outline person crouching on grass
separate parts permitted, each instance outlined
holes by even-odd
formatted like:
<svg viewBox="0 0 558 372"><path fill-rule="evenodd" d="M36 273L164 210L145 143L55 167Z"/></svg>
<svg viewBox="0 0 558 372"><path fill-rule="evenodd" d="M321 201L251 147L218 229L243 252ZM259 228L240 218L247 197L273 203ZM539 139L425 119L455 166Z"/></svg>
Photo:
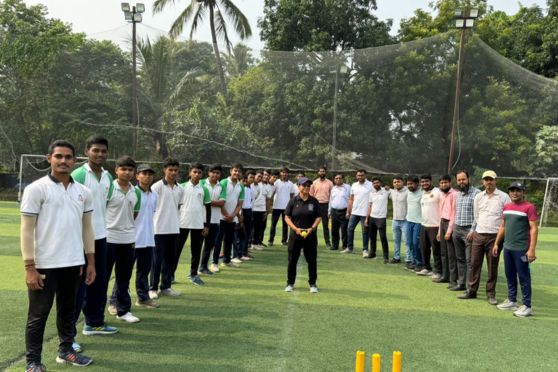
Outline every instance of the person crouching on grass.
<svg viewBox="0 0 558 372"><path fill-rule="evenodd" d="M296 279L296 267L302 249L308 266L310 293L318 293L318 289L316 285L317 273L317 239L316 230L321 221L319 203L317 199L309 195L310 186L312 185L312 181L305 177L301 177L297 182L299 194L291 199L288 203L285 210L285 221L291 230L288 242L288 275L286 292L293 292Z"/></svg>
<svg viewBox="0 0 558 372"><path fill-rule="evenodd" d="M529 264L536 259L535 252L538 237L537 216L535 206L524 200L525 194L525 186L520 182L513 182L508 189L512 203L504 205L503 212L503 220L500 226L492 251L494 257L498 257L500 243L504 240L504 255L505 270L508 286L508 298L496 307L501 310L515 310L513 314L518 317L532 316L531 301L531 280ZM517 280L518 276L521 287L523 304L518 310L517 305Z"/></svg>

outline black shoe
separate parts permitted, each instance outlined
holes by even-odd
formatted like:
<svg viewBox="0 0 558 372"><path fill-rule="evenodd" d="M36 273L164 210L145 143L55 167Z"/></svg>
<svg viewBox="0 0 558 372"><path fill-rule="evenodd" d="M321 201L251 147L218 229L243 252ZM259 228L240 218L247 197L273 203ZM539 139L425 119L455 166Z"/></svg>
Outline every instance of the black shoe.
<svg viewBox="0 0 558 372"><path fill-rule="evenodd" d="M476 294L471 293L469 292L465 292L465 293L459 296L458 295L458 299L475 299L477 297Z"/></svg>
<svg viewBox="0 0 558 372"><path fill-rule="evenodd" d="M201 270L198 270L198 275L205 275L209 276L213 275L213 272L210 271L206 268L205 268Z"/></svg>
<svg viewBox="0 0 558 372"><path fill-rule="evenodd" d="M286 241L284 241L280 243L284 246L287 246L288 244L288 242Z"/></svg>
<svg viewBox="0 0 558 372"><path fill-rule="evenodd" d="M442 278L438 278L436 279L432 279L432 282L437 283L449 283L449 281Z"/></svg>
<svg viewBox="0 0 558 372"><path fill-rule="evenodd" d="M273 246L273 242L272 241L268 241L268 246L271 247Z"/></svg>
<svg viewBox="0 0 558 372"><path fill-rule="evenodd" d="M266 244L262 242L260 245L265 248L269 246L267 245Z"/></svg>
<svg viewBox="0 0 558 372"><path fill-rule="evenodd" d="M72 351L60 352L56 358L56 362L62 364L70 364L76 366L87 366L92 363L93 360L90 358L81 354L76 353L75 351L71 350Z"/></svg>
<svg viewBox="0 0 558 372"><path fill-rule="evenodd" d="M46 366L40 363L35 362L31 362L27 364L25 371L28 372L46 372L47 370Z"/></svg>
<svg viewBox="0 0 558 372"><path fill-rule="evenodd" d="M465 286L455 285L457 286L454 286L448 289L451 291L462 291L466 289Z"/></svg>
<svg viewBox="0 0 558 372"><path fill-rule="evenodd" d="M391 264L397 264L401 263L401 260L399 259L392 258L390 261Z"/></svg>

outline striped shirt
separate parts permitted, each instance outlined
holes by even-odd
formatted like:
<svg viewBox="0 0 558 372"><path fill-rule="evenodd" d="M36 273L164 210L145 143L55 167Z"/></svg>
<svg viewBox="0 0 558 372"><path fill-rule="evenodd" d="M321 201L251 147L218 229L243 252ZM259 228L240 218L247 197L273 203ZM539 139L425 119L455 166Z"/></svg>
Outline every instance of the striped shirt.
<svg viewBox="0 0 558 372"><path fill-rule="evenodd" d="M480 192L477 188L469 187L466 193L459 191L458 190L456 198L455 218L454 225L462 227L468 227L472 225L474 221L473 205L475 196Z"/></svg>

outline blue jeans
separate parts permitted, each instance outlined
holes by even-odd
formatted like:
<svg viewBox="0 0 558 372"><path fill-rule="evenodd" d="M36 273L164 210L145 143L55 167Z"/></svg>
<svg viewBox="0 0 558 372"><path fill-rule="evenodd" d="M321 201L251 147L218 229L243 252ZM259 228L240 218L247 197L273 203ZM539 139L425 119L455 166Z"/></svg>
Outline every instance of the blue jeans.
<svg viewBox="0 0 558 372"><path fill-rule="evenodd" d="M400 252L401 245L402 239L406 243L407 240L405 236L407 228L407 224L406 220L393 220L392 227L393 236L395 248L394 249L394 259L399 260L401 259ZM408 244L406 244L406 255L405 262L411 262L410 255Z"/></svg>
<svg viewBox="0 0 558 372"><path fill-rule="evenodd" d="M356 226L360 223L362 231L363 250L368 250L369 241L369 237L368 228L364 227L364 223L366 216L351 215L349 219L348 228L348 244L347 248L352 251L354 247L354 233Z"/></svg>
<svg viewBox="0 0 558 372"><path fill-rule="evenodd" d="M503 255L504 257L505 271L508 287L508 299L513 302L516 302L517 298L517 278L519 278L522 294L522 304L528 307L531 307L531 279L528 258L527 260L526 251L515 251L507 249L504 249Z"/></svg>
<svg viewBox="0 0 558 372"><path fill-rule="evenodd" d="M420 236L421 224L407 221L406 239L407 243L410 262L416 266L422 266L422 258L419 247L420 240Z"/></svg>

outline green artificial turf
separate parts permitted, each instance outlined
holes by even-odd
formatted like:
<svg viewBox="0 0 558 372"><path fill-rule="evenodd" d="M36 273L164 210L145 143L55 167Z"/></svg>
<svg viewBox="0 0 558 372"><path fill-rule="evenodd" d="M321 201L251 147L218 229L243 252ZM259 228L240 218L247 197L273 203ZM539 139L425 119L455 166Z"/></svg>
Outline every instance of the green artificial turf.
<svg viewBox="0 0 558 372"><path fill-rule="evenodd" d="M193 287L186 279L189 254L185 248L175 288L183 293L179 298L161 298L161 309L131 309L142 321L137 324L123 324L107 314L108 323L121 327L119 334L112 336L77 336L86 354L95 360L87 371L354 371L356 350L366 351L366 370L370 371L371 353L381 353L383 371L391 371L391 353L397 349L403 353L403 371L556 371L556 358L558 307L558 229L542 229L536 263L532 264L534 318L519 319L488 304L480 290L478 300L461 301L442 284L434 284L427 278L417 276L403 269L401 265L384 265L381 260L363 260L360 255L343 255L320 248L318 259L318 285L321 293L313 295L308 292L306 264L301 257L296 291L285 294L287 256L285 247L277 246L254 254L255 260L237 269L227 269L207 279L205 287ZM16 204L0 202L0 297L2 301L0 345L0 369L23 370L24 330L27 307L26 293L18 244L18 215ZM51 371L73 369L54 363L57 344L53 311L46 330L43 361ZM502 262L496 297L501 301L507 295ZM356 247L360 246L360 234L356 233Z"/></svg>

